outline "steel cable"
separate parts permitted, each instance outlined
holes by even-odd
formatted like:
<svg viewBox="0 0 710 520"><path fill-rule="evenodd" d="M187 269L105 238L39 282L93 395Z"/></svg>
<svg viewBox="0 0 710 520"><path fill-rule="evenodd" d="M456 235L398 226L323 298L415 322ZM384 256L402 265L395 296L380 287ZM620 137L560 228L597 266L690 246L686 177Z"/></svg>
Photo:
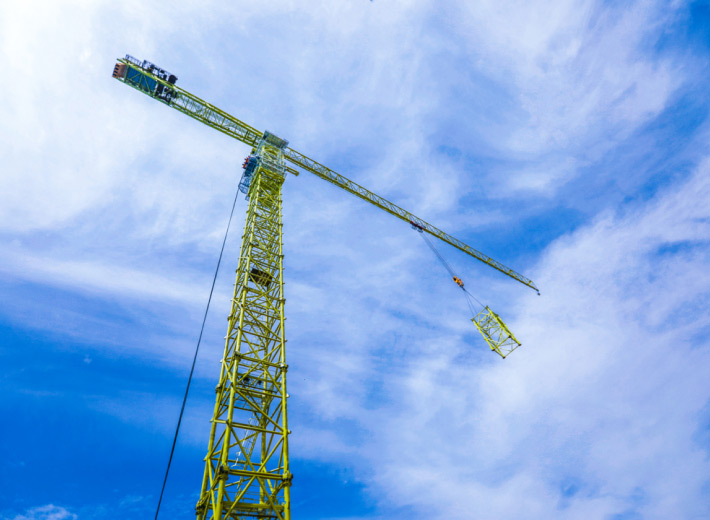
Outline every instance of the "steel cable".
<svg viewBox="0 0 710 520"><path fill-rule="evenodd" d="M423 232L419 231L420 234L429 247L434 253L447 270L453 279L456 275L450 266L439 252L432 243L429 237Z"/></svg>
<svg viewBox="0 0 710 520"><path fill-rule="evenodd" d="M203 334L208 313L224 251L226 242L239 193L237 189L230 214L222 245L214 275L199 335L185 392L182 403L169 458L155 515L155 520L157 520L165 489L175 449L179 431L183 417L189 391Z"/></svg>
<svg viewBox="0 0 710 520"><path fill-rule="evenodd" d="M455 273L451 267L434 245L426 233L425 233L419 229L415 228L419 233L429 247L449 273L452 279L457 278ZM471 299L475 300L482 308L486 308L476 297L463 287L459 286L463 292L470 310L475 317L477 313L472 303Z"/></svg>

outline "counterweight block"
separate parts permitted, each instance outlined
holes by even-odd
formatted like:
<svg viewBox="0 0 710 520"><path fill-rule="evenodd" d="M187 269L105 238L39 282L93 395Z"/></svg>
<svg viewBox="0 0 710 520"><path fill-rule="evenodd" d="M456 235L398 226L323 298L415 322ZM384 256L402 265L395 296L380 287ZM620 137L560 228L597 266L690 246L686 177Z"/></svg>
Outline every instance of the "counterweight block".
<svg viewBox="0 0 710 520"><path fill-rule="evenodd" d="M487 305L484 309L471 319L474 323L492 350L504 358L521 345L521 344L513 335L497 314L492 311Z"/></svg>

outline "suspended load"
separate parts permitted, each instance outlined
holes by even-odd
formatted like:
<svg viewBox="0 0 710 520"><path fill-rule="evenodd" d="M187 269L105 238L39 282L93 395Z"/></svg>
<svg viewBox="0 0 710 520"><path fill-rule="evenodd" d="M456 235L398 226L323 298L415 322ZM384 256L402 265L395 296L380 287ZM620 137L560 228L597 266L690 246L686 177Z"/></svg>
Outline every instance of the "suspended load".
<svg viewBox="0 0 710 520"><path fill-rule="evenodd" d="M471 319L474 323L492 350L500 355L503 359L522 344L513 336L513 335L497 314L492 311L487 305L484 309Z"/></svg>

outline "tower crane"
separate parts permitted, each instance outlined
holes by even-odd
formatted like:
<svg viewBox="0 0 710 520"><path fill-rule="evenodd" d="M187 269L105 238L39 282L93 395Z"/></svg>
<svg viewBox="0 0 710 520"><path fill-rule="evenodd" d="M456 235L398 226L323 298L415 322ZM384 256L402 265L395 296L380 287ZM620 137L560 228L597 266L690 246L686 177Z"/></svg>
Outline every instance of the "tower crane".
<svg viewBox="0 0 710 520"><path fill-rule="evenodd" d="M297 175L304 170L370 203L409 224L423 235L436 237L539 293L531 280L318 162L289 147L287 141L267 131L261 132L231 115L177 86L177 77L149 62L127 55L115 63L113 78L253 148L245 163L238 189L247 196L248 206L224 351L221 366L200 494L196 509L197 519L259 519L290 520L290 490L292 479L289 465L286 376L288 368L285 349L283 274L282 187L287 174ZM519 344L497 314L486 307L472 320L492 350L504 357ZM460 279L454 275L454 282L465 290Z"/></svg>

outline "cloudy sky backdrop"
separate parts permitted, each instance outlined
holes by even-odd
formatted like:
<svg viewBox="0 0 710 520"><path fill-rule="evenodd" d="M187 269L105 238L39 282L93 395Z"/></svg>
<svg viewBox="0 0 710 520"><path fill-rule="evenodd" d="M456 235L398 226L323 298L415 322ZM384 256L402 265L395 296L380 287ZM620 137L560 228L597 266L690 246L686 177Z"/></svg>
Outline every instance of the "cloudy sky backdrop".
<svg viewBox="0 0 710 520"><path fill-rule="evenodd" d="M0 414L0 517L4 520L93 520L152 517L217 256L247 147L111 79L114 60L128 52L177 74L179 85L254 126L288 139L294 147L438 226L536 281L542 297L448 246L439 247L473 293L501 315L524 345L504 361L492 354L474 328L465 302L426 246L406 224L304 172L284 185L287 322L295 519L710 519L710 151L710 3L700 1L452 0L445 2L368 0L143 2L9 0L0 4L0 292ZM161 514L166 518L191 518L199 489L245 205L240 197Z"/></svg>

